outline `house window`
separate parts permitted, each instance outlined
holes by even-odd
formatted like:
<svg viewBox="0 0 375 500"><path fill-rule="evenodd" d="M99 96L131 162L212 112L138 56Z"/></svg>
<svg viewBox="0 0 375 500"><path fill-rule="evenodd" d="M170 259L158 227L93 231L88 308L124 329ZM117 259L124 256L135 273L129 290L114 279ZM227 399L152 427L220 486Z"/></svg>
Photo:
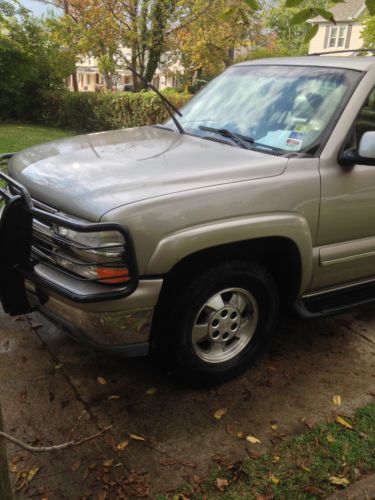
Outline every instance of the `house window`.
<svg viewBox="0 0 375 500"><path fill-rule="evenodd" d="M89 85L90 85L91 80L91 76L90 74L86 74L86 84Z"/></svg>
<svg viewBox="0 0 375 500"><path fill-rule="evenodd" d="M330 28L329 47L332 48L341 48L345 47L346 38L347 36L348 26L346 25L341 25L339 26L334 26Z"/></svg>

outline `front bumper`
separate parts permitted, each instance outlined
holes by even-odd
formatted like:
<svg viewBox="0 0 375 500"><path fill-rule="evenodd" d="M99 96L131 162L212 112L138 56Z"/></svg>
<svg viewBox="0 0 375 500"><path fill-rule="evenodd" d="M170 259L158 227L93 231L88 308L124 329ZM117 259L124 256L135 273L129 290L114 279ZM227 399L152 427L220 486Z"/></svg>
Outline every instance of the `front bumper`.
<svg viewBox="0 0 375 500"><path fill-rule="evenodd" d="M25 187L0 171L0 177L8 183L8 190L0 188L0 195L6 202L0 222L0 296L4 311L12 315L23 314L38 310L64 326L74 337L93 346L129 355L146 354L153 312L161 289L162 280L145 280L140 284L132 239L126 227L115 223L90 223L73 219L39 203L34 201ZM79 232L119 231L124 237L127 259L126 265L129 269L131 280L123 285L109 285L78 278L52 265L48 261L37 259L32 256L33 224L34 219L47 223L61 225Z"/></svg>
<svg viewBox="0 0 375 500"><path fill-rule="evenodd" d="M63 327L76 340L89 346L123 356L129 357L146 355L148 351L151 328L154 310L158 300L163 281L159 279L141 280L135 292L127 298L107 302L91 304L78 304L52 292L46 293L30 281L26 281L26 289L29 302L40 312L57 324ZM35 271L48 273L48 269ZM41 292L44 296L41 303Z"/></svg>

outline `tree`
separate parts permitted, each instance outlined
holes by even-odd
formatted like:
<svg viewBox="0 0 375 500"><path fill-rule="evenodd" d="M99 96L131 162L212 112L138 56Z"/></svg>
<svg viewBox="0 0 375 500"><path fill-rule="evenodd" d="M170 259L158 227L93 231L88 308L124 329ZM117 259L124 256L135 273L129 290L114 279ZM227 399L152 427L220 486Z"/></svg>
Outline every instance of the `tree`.
<svg viewBox="0 0 375 500"><path fill-rule="evenodd" d="M98 64L104 78L106 89L112 89L113 77L116 66L116 56L119 52L119 47L120 43L119 34L112 16L101 2L94 0L53 0L54 5L63 9L64 15L49 21L53 29L56 40L67 50L74 50L74 57L77 62L85 56L93 56L98 60ZM75 85L75 90L78 90L78 85Z"/></svg>
<svg viewBox="0 0 375 500"><path fill-rule="evenodd" d="M61 48L59 44L51 39L48 25L44 22L28 16L24 11L19 11L16 16L3 15L0 19L0 116L8 118L19 118L31 103L31 98L40 89L64 88L64 78L72 72L74 63L69 52Z"/></svg>
<svg viewBox="0 0 375 500"><path fill-rule="evenodd" d="M266 39L263 33L263 25L259 14L254 12L250 7L242 8L242 0L213 0L208 3L204 0L197 0L185 3L184 15L180 17L180 22L175 29L171 31L169 38L174 49L175 59L181 62L183 69L181 78L189 88L197 80L203 82L234 63L236 55L243 53L247 54L257 46L266 44Z"/></svg>
<svg viewBox="0 0 375 500"><path fill-rule="evenodd" d="M146 80L151 82L159 65L162 54L167 50L167 37L180 10L180 0L102 0L103 5L113 17L114 29L116 29L122 46L130 49L129 57L122 53L121 58L125 65L130 63ZM135 88L144 88L145 84L134 77Z"/></svg>
<svg viewBox="0 0 375 500"><path fill-rule="evenodd" d="M372 16L366 15L364 19L364 28L361 33L362 38L364 41L365 48L366 47L375 49L375 16Z"/></svg>
<svg viewBox="0 0 375 500"><path fill-rule="evenodd" d="M285 9L285 0L278 0L275 5L266 11L265 25L274 36L273 42L274 48L279 51L297 55L305 53L307 49L307 45L305 41L306 35L307 35L308 25L305 24L299 25L292 24L292 20L298 11L298 8L293 8Z"/></svg>

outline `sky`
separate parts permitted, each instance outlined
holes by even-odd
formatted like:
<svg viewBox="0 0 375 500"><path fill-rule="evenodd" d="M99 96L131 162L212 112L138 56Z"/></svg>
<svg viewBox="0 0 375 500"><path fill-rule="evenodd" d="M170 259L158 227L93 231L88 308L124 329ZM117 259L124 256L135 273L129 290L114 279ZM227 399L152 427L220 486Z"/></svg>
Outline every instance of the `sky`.
<svg viewBox="0 0 375 500"><path fill-rule="evenodd" d="M34 15L39 17L47 13L47 11L52 9L56 10L50 5L45 4L36 0L21 0L22 5L23 5L33 13Z"/></svg>

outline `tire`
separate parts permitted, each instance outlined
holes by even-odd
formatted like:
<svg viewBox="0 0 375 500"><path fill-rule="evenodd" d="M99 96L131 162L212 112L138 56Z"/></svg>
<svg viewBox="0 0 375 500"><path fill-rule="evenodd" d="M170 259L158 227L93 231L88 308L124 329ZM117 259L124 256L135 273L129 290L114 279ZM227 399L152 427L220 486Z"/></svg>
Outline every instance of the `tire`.
<svg viewBox="0 0 375 500"><path fill-rule="evenodd" d="M276 285L271 275L262 265L245 261L232 261L217 265L196 277L173 300L170 292L168 303L164 303L159 315L157 332L153 337L151 352L162 366L175 374L189 384L203 386L223 382L241 373L253 363L257 355L272 333L278 320L279 306L279 297Z"/></svg>

